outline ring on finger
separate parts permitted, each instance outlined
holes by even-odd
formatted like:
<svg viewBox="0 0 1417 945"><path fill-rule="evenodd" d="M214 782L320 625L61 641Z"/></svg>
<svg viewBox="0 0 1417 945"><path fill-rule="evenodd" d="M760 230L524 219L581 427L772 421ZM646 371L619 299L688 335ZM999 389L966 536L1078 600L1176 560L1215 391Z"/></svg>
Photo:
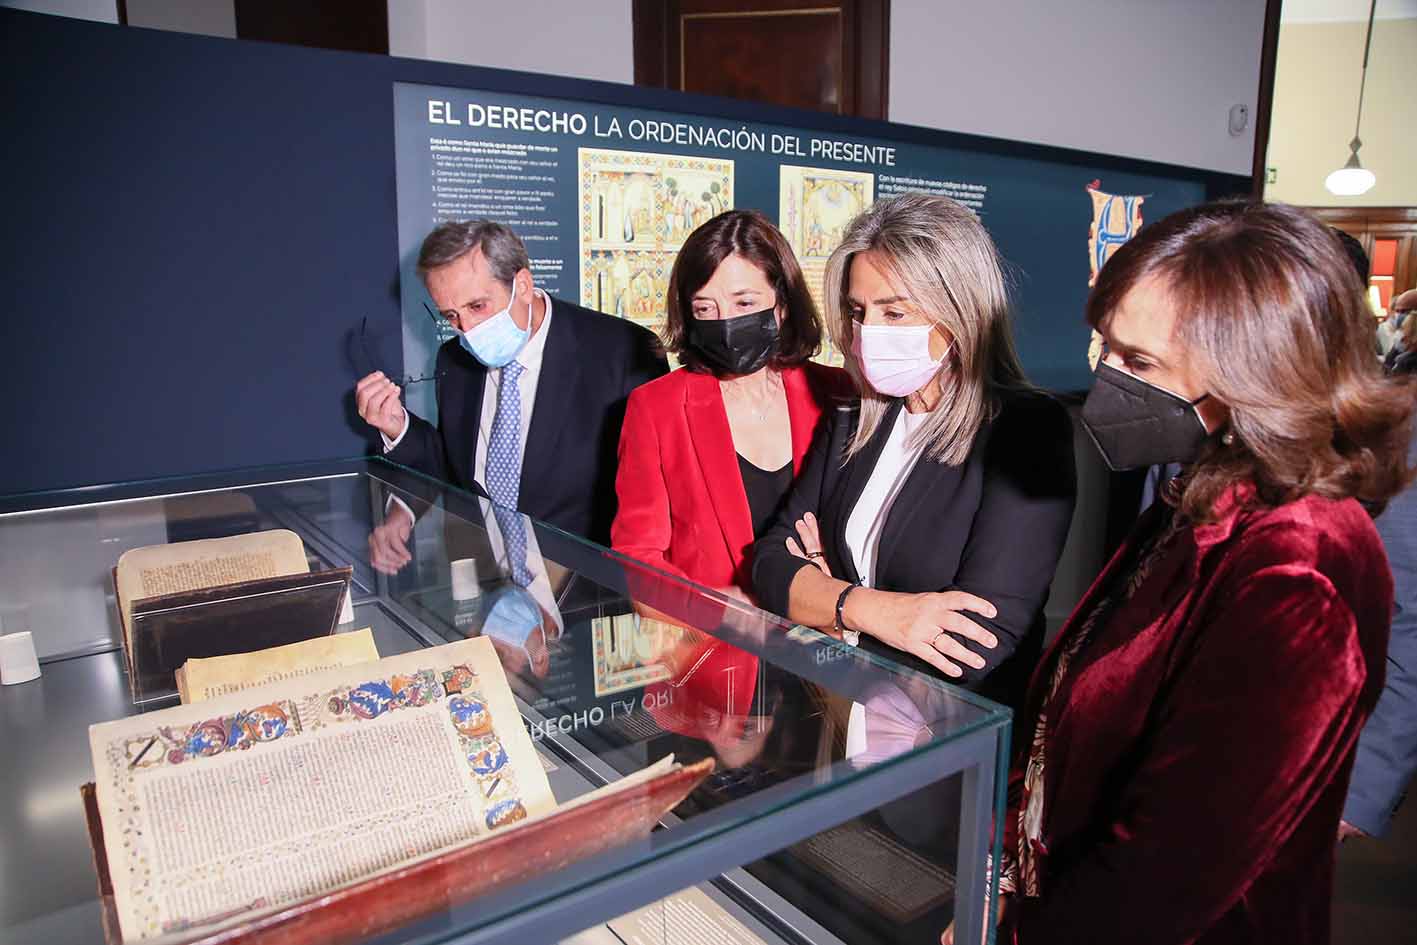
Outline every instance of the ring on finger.
<svg viewBox="0 0 1417 945"><path fill-rule="evenodd" d="M947 631L940 629L931 639L930 644L932 648L938 649L937 645L940 638L946 635Z"/></svg>
<svg viewBox="0 0 1417 945"><path fill-rule="evenodd" d="M819 551L807 552L806 557L810 559L820 558L824 557L824 552L817 550Z"/></svg>

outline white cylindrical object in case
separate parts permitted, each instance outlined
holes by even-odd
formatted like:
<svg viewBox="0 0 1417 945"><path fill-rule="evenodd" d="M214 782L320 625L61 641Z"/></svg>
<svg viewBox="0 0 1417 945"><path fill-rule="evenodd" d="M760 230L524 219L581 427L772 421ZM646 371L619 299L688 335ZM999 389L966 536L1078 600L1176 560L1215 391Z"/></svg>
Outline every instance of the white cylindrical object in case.
<svg viewBox="0 0 1417 945"><path fill-rule="evenodd" d="M41 674L31 633L26 631L0 636L0 684L9 685L22 683L38 678Z"/></svg>
<svg viewBox="0 0 1417 945"><path fill-rule="evenodd" d="M451 578L452 596L454 600L461 601L474 599L481 594L481 587L478 579L476 559L467 558L451 561Z"/></svg>

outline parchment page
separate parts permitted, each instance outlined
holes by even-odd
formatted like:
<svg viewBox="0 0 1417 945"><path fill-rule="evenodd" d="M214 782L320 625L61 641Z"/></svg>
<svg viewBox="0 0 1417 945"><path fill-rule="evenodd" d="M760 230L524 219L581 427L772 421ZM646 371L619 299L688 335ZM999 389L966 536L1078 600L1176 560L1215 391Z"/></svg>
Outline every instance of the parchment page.
<svg viewBox="0 0 1417 945"><path fill-rule="evenodd" d="M130 942L223 923L325 892L446 847L466 842L551 810L555 801L489 639L477 638L257 688L204 702L90 727L100 815L123 938Z"/></svg>
<svg viewBox="0 0 1417 945"><path fill-rule="evenodd" d="M377 661L379 657L371 630L364 628L353 632L336 634L254 652L201 659L188 659L178 671L178 687L184 704L192 704L271 683L297 679L333 669Z"/></svg>
<svg viewBox="0 0 1417 945"><path fill-rule="evenodd" d="M205 588L230 583L309 572L302 540L291 530L277 529L223 538L207 539L130 549L118 558L116 580L118 599L125 629L130 621L132 600Z"/></svg>
<svg viewBox="0 0 1417 945"><path fill-rule="evenodd" d="M674 945L691 942L697 945L766 945L765 941L698 888L690 887L661 900L611 920L607 925L624 945Z"/></svg>

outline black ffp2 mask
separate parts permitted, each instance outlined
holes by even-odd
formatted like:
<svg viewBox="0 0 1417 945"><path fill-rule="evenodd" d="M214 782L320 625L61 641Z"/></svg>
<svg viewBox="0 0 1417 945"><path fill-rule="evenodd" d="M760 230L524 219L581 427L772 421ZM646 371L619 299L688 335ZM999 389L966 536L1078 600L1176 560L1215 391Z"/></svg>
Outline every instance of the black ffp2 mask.
<svg viewBox="0 0 1417 945"><path fill-rule="evenodd" d="M765 365L777 349L779 333L775 309L770 308L762 311L723 319L707 319L689 318L686 331L686 343L714 373L724 375L744 375L754 373Z"/></svg>
<svg viewBox="0 0 1417 945"><path fill-rule="evenodd" d="M1081 415L1082 423L1111 470L1120 471L1167 463L1189 464L1194 461L1209 435L1195 407L1210 394L1192 401L1101 362L1097 369L1094 384L1085 401Z"/></svg>

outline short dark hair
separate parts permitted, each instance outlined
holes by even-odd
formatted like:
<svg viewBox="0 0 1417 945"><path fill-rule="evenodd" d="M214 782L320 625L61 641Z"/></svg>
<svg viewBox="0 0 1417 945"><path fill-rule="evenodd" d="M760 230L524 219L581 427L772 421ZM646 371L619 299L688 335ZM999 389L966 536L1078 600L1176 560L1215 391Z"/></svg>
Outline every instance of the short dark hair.
<svg viewBox="0 0 1417 945"><path fill-rule="evenodd" d="M1237 483L1252 482L1261 503L1277 506L1311 493L1332 499L1357 498L1374 511L1407 485L1412 475L1406 463L1417 385L1384 377L1372 351L1373 323L1356 273L1328 228L1309 212L1289 205L1242 201L1217 202L1183 210L1142 229L1103 266L1087 304L1088 323L1102 330L1125 296L1143 280L1158 279L1176 313L1174 335L1206 377L1207 390L1230 407L1233 442L1213 436L1186 476L1178 507L1188 520L1199 524L1212 520L1217 498Z"/></svg>
<svg viewBox="0 0 1417 945"><path fill-rule="evenodd" d="M1331 231L1340 242L1359 277L1360 281L1366 289L1370 277L1371 269L1370 258L1358 239L1345 231L1336 227L1330 227Z"/></svg>
<svg viewBox="0 0 1417 945"><path fill-rule="evenodd" d="M423 278L431 271L454 262L474 249L480 250L487 261L494 278L508 287L518 272L531 266L524 244L508 226L488 220L470 220L465 221L447 221L438 225L425 238L421 246L417 264L418 275Z"/></svg>
<svg viewBox="0 0 1417 945"><path fill-rule="evenodd" d="M677 355L687 369L707 373L709 369L686 343L687 320L693 318L691 299L712 277L720 264L730 255L737 254L763 271L785 312L779 331L778 348L770 363L779 368L804 363L820 350L822 331L820 316L793 250L779 229L758 210L731 210L718 215L691 232L675 259L670 275L663 340L667 350Z"/></svg>

